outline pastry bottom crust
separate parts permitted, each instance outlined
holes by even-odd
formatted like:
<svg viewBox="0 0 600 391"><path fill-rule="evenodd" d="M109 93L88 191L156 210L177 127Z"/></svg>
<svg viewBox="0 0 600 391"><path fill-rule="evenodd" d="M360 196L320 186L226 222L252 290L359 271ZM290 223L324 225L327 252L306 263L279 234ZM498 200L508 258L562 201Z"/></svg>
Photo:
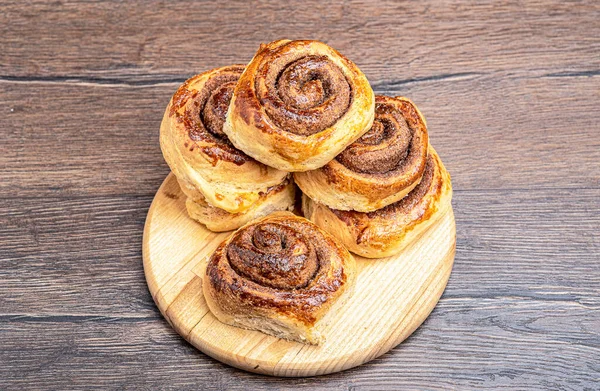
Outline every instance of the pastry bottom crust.
<svg viewBox="0 0 600 391"><path fill-rule="evenodd" d="M264 194L247 210L241 213L230 213L222 209L210 205L203 199L193 199L189 197L186 200L186 208L189 216L193 219L203 224L210 230L214 232L222 232L236 229L257 218L263 217L278 211L290 211L294 209L296 189L292 180L288 178L284 182L271 188Z"/></svg>
<svg viewBox="0 0 600 391"><path fill-rule="evenodd" d="M214 293L209 282L205 279L203 283L203 291L206 302L212 314L221 322L236 327L252 330L257 330L276 337L305 344L320 345L326 341L326 330L334 318L338 310L343 307L352 295L354 291L353 280L349 285L330 307L322 318L313 325L307 325L292 318L274 314L266 315L254 313L237 313L233 315L222 310L213 297Z"/></svg>

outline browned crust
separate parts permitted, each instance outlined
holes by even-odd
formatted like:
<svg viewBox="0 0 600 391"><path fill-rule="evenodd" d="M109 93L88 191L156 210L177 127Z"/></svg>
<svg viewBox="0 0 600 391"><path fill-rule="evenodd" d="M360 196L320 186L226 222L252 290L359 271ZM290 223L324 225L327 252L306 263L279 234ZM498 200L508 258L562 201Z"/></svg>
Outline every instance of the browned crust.
<svg viewBox="0 0 600 391"><path fill-rule="evenodd" d="M268 67L267 63L284 56L287 52L294 51L305 51L306 47L314 42L310 40L297 40L293 41L280 40L267 44L262 44L254 59L248 66L248 71L244 73L239 83L235 93L237 98L235 111L248 125L252 125L262 132L272 134L276 133L286 138L291 134L273 123L267 115L261 115L262 109L260 99L257 95L255 86L257 78L265 78ZM361 76L357 71L356 65L336 50L332 48L328 48L344 62L349 72L356 77ZM352 89L354 89L353 83L349 83ZM262 72L257 71L262 68Z"/></svg>
<svg viewBox="0 0 600 391"><path fill-rule="evenodd" d="M374 95L366 78L353 63L333 49L320 42L307 40L297 41L280 40L262 45L242 75L236 87L228 116L228 124L225 128L233 144L257 160L278 169L289 171L304 171L324 165L346 146L362 135L370 127L374 105ZM298 135L277 126L266 113L255 88L257 79L261 77L260 67L271 59L283 56L288 52L315 50L316 45L322 45L322 55L330 57L343 64L342 70L352 88L352 103L349 110L334 125L312 135ZM335 134L336 138L334 143L328 142ZM349 126L335 126L346 122ZM356 116L351 113L358 112L363 114ZM313 162L319 158L319 163ZM363 113L370 112L370 116Z"/></svg>
<svg viewBox="0 0 600 391"><path fill-rule="evenodd" d="M312 213L308 217L342 241L351 251L361 255L373 258L390 255L401 250L408 245L407 240L414 237L418 231L424 230L436 220L450 205L452 192L450 176L443 165L437 153L430 147L429 155L423 179L419 185L402 200L375 211L366 213L354 211L346 211L331 209L324 205L307 200L309 208L305 207L305 214Z"/></svg>
<svg viewBox="0 0 600 391"><path fill-rule="evenodd" d="M272 312L297 320L308 326L314 325L335 299L341 295L346 288L349 272L347 268L354 269L354 260L345 248L339 244L329 235L307 220L287 212L280 212L246 225L234 233L218 247L209 260L206 270L206 280L210 285L213 298L222 311L233 316L241 311L245 314L261 312L266 317ZM260 285L237 273L227 259L227 248L239 232L250 226L263 223L276 223L300 229L304 235L310 235L312 240L317 242L331 259L327 264L327 270L319 270L310 283L304 288L285 290Z"/></svg>
<svg viewBox="0 0 600 391"><path fill-rule="evenodd" d="M419 145L420 150L415 164L407 165L399 164L397 169L391 170L384 173L366 173L353 171L335 159L317 170L294 174L296 181L301 190L312 198L333 208L340 207L325 194L329 192L336 192L348 195L348 208L364 211L377 209L394 202L408 194L419 182L425 168L428 146L428 133L425 119L414 103L407 98L401 97L394 98L381 96L376 96L376 103L384 102L398 107L411 129L422 141ZM358 196L360 200L353 201L353 196Z"/></svg>
<svg viewBox="0 0 600 391"><path fill-rule="evenodd" d="M194 88L199 83L205 84L210 79L226 73L237 73L241 75L245 67L244 65L233 65L207 71L192 77L182 84L174 94L165 113L171 120L171 131L180 133L186 136L179 138L183 144L178 146L181 150L187 149L191 152L196 151L205 155L206 158L214 167L219 160L241 165L253 159L234 147L227 139L219 139L200 127L198 113L200 109L196 98L201 91Z"/></svg>
<svg viewBox="0 0 600 391"><path fill-rule="evenodd" d="M171 100L164 114L160 131L160 143L164 158L181 185L183 192L193 200L205 200L212 206L220 208L230 213L239 213L247 211L259 200L259 192L265 192L269 186L277 185L285 179L287 173L265 165L249 157L232 145L223 131L228 104L239 76L244 68L242 64L214 69L192 77L180 87Z"/></svg>

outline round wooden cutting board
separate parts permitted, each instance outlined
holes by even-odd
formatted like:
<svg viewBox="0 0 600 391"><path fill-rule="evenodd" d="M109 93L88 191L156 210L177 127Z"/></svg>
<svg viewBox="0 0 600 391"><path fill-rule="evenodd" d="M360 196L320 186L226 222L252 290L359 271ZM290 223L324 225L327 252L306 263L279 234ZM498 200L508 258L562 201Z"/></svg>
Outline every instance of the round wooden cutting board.
<svg viewBox="0 0 600 391"><path fill-rule="evenodd" d="M214 233L189 218L185 209L185 199L174 176L170 174L159 189L150 208L145 225L143 244L144 269L149 289L160 311L178 333L201 351L225 363L248 371L279 376L312 376L340 371L356 366L380 356L403 341L426 319L440 298L450 275L455 253L455 224L452 208L415 243L397 256L383 259L371 260L356 256L358 271L355 292L326 331L327 341L321 346L306 345L223 324L210 313L203 296L201 278L206 260L214 250L230 233Z"/></svg>

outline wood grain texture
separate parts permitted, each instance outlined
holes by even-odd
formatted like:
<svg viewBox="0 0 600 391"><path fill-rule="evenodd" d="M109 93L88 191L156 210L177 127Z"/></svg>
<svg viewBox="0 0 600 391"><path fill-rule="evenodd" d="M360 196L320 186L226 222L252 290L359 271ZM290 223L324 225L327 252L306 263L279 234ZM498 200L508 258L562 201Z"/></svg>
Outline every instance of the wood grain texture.
<svg viewBox="0 0 600 391"><path fill-rule="evenodd" d="M0 258L0 300L2 307L0 342L0 379L10 379L8 389L34 389L51 380L56 388L150 388L197 389L199 384L208 389L309 389L344 390L353 385L357 389L522 389L594 389L598 373L600 289L600 274L597 268L600 222L600 190L582 190L542 191L455 191L453 199L457 223L457 257L446 292L426 324L399 347L372 362L346 372L313 379L281 380L248 374L212 360L181 339L161 317L145 286L140 252L144 221L152 198L138 200L128 197L41 201L37 199L1 200L0 231L3 239L0 253L12 255ZM129 234L112 226L106 216L119 216L120 226L128 219ZM31 238L32 232L37 232L37 242ZM521 238L516 248L514 237ZM119 249L131 249L131 255ZM80 251L87 242L87 252Z"/></svg>
<svg viewBox="0 0 600 391"><path fill-rule="evenodd" d="M597 108L600 97L600 5L594 1L517 1L468 4L449 1L412 3L359 1L286 3L282 2L148 2L0 1L0 350L0 389L321 389L330 390L433 389L534 389L595 390L600 380L600 271L597 263L600 258L600 115ZM198 71L249 59L260 42L282 37L317 38L329 43L360 65L378 93L407 95L422 109L430 126L432 141L453 176L457 240L456 261L447 291L424 326L398 348L359 368L314 379L278 379L249 374L218 363L187 344L164 322L145 287L140 250L144 220L153 196L168 171L158 148L158 128L165 104L180 82Z"/></svg>
<svg viewBox="0 0 600 391"><path fill-rule="evenodd" d="M2 239L0 253L0 301L5 314L34 314L44 316L62 314L128 317L132 315L161 318L147 290L142 268L141 248L144 223L152 197L98 197L77 199L0 199L0 231ZM600 228L600 189L537 191L516 190L504 191L462 191L454 189L453 201L457 228L457 260L454 266L449 291L456 297L474 298L481 297L502 299L513 294L527 300L565 300L600 305L600 274L597 268L600 239L596 233Z"/></svg>
<svg viewBox="0 0 600 391"><path fill-rule="evenodd" d="M409 96L421 109L429 123L433 141L452 173L457 188L587 187L600 185L600 145L592 127L600 88L599 27L600 8L594 2L578 4L514 3L465 7L454 4L425 4L417 8L389 3L379 4L371 16L369 3L357 2L355 6L327 4L326 23L320 25L318 36L355 61L367 75L377 93ZM10 195L16 181L22 194L122 194L124 187L129 194L152 195L168 171L162 160L157 141L162 110L179 84L195 73L218 66L249 60L260 42L287 35L311 35L315 9L308 4L295 10L293 23L287 23L292 6L263 3L251 12L240 4L192 6L183 2L142 4L36 4L25 10L19 2L3 7L4 33L0 39L6 49L0 53L0 85L4 92L0 106L12 147L0 146L0 166L6 166L11 183L1 182L0 194ZM167 26L155 20L169 20L169 15L186 15L184 22ZM59 137L37 142L42 128ZM32 179L22 174L36 169L44 174ZM112 166L119 165L123 174L109 175ZM71 140L78 148L65 148L65 140ZM577 140L582 150L570 148L572 140ZM268 29L261 28L265 19L273 22ZM228 23L214 23L226 14ZM202 56L189 56L197 47ZM127 58L140 50L140 58ZM96 106L112 110L92 110Z"/></svg>
<svg viewBox="0 0 600 391"><path fill-rule="evenodd" d="M0 70L3 75L19 78L35 75L39 78L75 79L79 77L101 82L153 83L192 74L197 69L207 69L251 58L260 43L287 37L314 37L317 23L319 37L355 61L375 83L436 76L469 73L528 70L551 73L578 72L598 72L600 59L592 55L599 50L600 27L597 22L599 7L594 1L560 2L539 1L466 4L451 2L424 1L417 5L389 0L374 3L364 0L312 2L299 4L268 1L250 5L243 1L213 3L180 1L170 2L155 0L123 2L32 2L26 7L19 1L4 2L0 25L4 26L2 38L5 43ZM202 55L190 55L191 48L198 48ZM401 74L389 71L407 69Z"/></svg>
<svg viewBox="0 0 600 391"><path fill-rule="evenodd" d="M457 189L600 187L600 147L594 122L600 88L600 77L575 78L568 82L563 78L506 79L501 77L481 77L476 80L443 81L408 87L375 88L376 93L410 96L421 109L428 121L432 143L453 175L453 182ZM159 148L158 133L164 109L177 85L147 87L59 85L44 83L28 83L0 82L4 92L0 98L4 124L3 143L0 147L0 167L4 167L0 193L4 197L18 196L152 195L168 172ZM97 107L105 107L111 110L93 110ZM25 175L32 171L39 174L34 176Z"/></svg>
<svg viewBox="0 0 600 391"><path fill-rule="evenodd" d="M209 309L204 296L202 287L206 263L214 251L230 234L212 232L188 217L185 205L185 198L174 175L170 174L158 190L149 211L144 230L143 248L144 270L150 292L160 311L178 333L204 353L232 366L252 372L277 376L302 377L334 373L363 364L383 354L399 344L417 329L435 307L446 286L454 261L456 238L453 210L440 212L439 221L399 254L376 260L368 259L355 255L357 276L353 294L342 308L336 310L331 322L323 332L328 338L319 347L287 341L258 332L230 326L220 322Z"/></svg>

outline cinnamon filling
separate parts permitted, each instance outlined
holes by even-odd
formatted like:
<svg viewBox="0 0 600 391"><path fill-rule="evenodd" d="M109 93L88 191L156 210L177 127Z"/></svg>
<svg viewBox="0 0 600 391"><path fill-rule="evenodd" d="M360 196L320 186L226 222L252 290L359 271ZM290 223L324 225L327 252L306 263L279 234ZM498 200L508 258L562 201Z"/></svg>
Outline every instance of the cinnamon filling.
<svg viewBox="0 0 600 391"><path fill-rule="evenodd" d="M265 60L259 69L255 84L257 94L268 116L280 129L299 135L307 136L318 133L330 127L338 121L347 111L352 98L352 88L341 69L325 56L319 56L315 55L305 56L301 53L294 55L278 55L274 53Z"/></svg>
<svg viewBox="0 0 600 391"><path fill-rule="evenodd" d="M251 226L237 234L227 249L227 254L231 267L239 274L260 285L278 289L288 290L306 287L311 281L320 267L319 258L313 243L309 240L309 236L291 227L275 223L266 223L264 224Z"/></svg>
<svg viewBox="0 0 600 391"><path fill-rule="evenodd" d="M209 132L218 137L223 139L227 139L222 129L226 119L227 112L237 80L234 81L226 82L211 92L209 97L200 115L201 121Z"/></svg>
<svg viewBox="0 0 600 391"><path fill-rule="evenodd" d="M204 146L200 148L205 154L213 158L215 165L218 160L226 160L238 164L242 164L250 159L246 154L234 147L222 130L226 119L227 112L236 84L244 69L242 66L232 66L223 69L211 76L205 83L202 89L192 94L187 88L187 83L175 94L184 96L186 108L184 115L178 120L182 121L192 141L205 141L215 144L214 146Z"/></svg>
<svg viewBox="0 0 600 391"><path fill-rule="evenodd" d="M228 243L224 242L217 249L209 261L207 268L207 275L216 291L222 294L234 296L243 300L245 305L255 307L272 308L282 313L290 315L307 324L313 324L316 320L315 311L337 291L342 287L347 278L342 266L331 262L337 257L338 249L333 241L322 234L312 223L294 218L279 218L260 222L238 230Z"/></svg>
<svg viewBox="0 0 600 391"><path fill-rule="evenodd" d="M436 164L432 153L427 157L427 161L421 181L413 190L400 200L385 207L375 211L366 214L370 218L380 215L406 214L416 207L417 205L430 190L433 185L438 186L441 184L437 183L433 183L433 177L434 179Z"/></svg>
<svg viewBox="0 0 600 391"><path fill-rule="evenodd" d="M375 110L375 118L371 129L364 135L348 147L340 154L336 158L340 163L353 171L372 174L388 172L406 164L411 164L417 160L417 153L411 154L411 150L418 152L419 148L411 148L413 143L415 130L410 128L401 111L393 104L377 102Z"/></svg>
<svg viewBox="0 0 600 391"><path fill-rule="evenodd" d="M387 217L391 218L398 214L409 214L411 210L419 207L419 204L428 192L436 193L441 185L441 181L434 181L436 167L436 163L432 153L427 158L424 172L420 182L416 187L403 198L396 202L379 209L372 212L362 212L331 209L336 216L348 224L354 224L354 221L361 219L361 216L367 216L368 219L379 217Z"/></svg>

